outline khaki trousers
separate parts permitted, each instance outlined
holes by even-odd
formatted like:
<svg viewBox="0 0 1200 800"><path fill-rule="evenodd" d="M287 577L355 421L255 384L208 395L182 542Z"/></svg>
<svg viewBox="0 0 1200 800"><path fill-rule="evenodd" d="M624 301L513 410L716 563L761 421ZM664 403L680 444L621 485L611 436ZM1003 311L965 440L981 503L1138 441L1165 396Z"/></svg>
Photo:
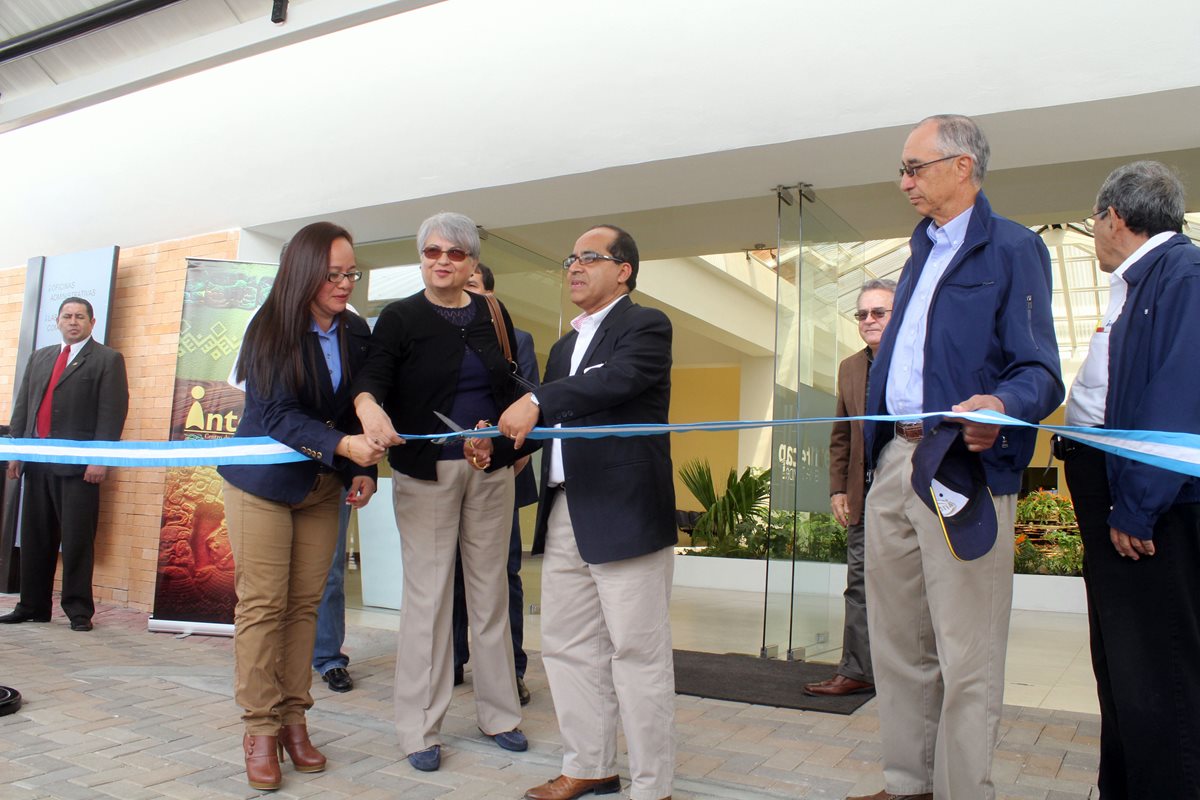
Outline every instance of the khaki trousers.
<svg viewBox="0 0 1200 800"><path fill-rule="evenodd" d="M235 584L238 600L235 611L235 699L243 708L246 734L274 736L282 725L304 723L306 709L312 708L310 663L315 639L317 611L338 534L338 502L343 488L339 474L322 473L305 499L294 505L269 501L224 482L225 515L235 563Z"/></svg>
<svg viewBox="0 0 1200 800"><path fill-rule="evenodd" d="M394 687L395 720L402 750L410 754L440 743L440 729L453 692L452 619L456 550L461 553L471 636L472 673L478 725L489 736L517 728L521 720L508 615L507 561L514 500L514 482L511 467L487 473L475 470L464 460L438 461L436 481L420 480L396 473L393 478L393 497L396 521L401 539L403 566L403 590Z"/></svg>
<svg viewBox="0 0 1200 800"><path fill-rule="evenodd" d="M895 794L933 793L936 800L992 800L995 796L990 769L998 735L1003 696L1005 660L1012 597L1014 494L994 498L998 527L996 544L988 554L967 563L954 559L936 517L911 488L913 443L894 438L883 449L866 505L866 591L871 652L879 704L885 788Z"/></svg>
<svg viewBox="0 0 1200 800"><path fill-rule="evenodd" d="M596 779L617 774L617 724L619 712L628 748L632 800L657 800L671 795L675 756L674 713L675 706L673 660L669 615L674 550L670 546L644 556L600 564L586 564L579 554L569 516L567 493L553 491L542 573L543 605L542 628L543 660L555 706L564 752L562 774L575 778Z"/></svg>

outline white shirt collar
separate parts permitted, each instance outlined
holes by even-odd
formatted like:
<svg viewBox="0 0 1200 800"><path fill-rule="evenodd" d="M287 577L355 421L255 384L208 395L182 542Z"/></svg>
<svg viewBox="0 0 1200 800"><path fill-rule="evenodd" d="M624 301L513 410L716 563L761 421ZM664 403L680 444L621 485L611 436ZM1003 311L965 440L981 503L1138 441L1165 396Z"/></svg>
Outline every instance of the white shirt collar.
<svg viewBox="0 0 1200 800"><path fill-rule="evenodd" d="M600 324L615 305L628 295L628 293L623 293L600 310L592 314L583 313L571 320L571 325L577 332L581 331L585 326L593 329L599 326Z"/></svg>
<svg viewBox="0 0 1200 800"><path fill-rule="evenodd" d="M1123 275L1132 265L1136 263L1142 258L1151 250L1166 242L1175 235L1174 232L1166 231L1157 234L1151 237L1126 258L1118 268L1113 273L1114 278L1119 278L1123 281Z"/></svg>

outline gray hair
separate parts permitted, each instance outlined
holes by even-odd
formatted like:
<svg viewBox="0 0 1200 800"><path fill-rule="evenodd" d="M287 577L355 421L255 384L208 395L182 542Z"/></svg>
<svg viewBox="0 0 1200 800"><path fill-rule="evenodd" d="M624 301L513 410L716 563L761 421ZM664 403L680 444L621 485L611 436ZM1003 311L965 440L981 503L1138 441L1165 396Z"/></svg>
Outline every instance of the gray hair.
<svg viewBox="0 0 1200 800"><path fill-rule="evenodd" d="M972 158L973 166L971 180L977 186L981 186L987 171L990 154L990 147L984 133L974 121L967 116L952 114L942 114L928 117L921 121L916 127L932 121L937 125L937 147L942 156L967 155Z"/></svg>
<svg viewBox="0 0 1200 800"><path fill-rule="evenodd" d="M881 278L875 278L864 282L856 300L856 306L864 294L869 291L880 290L894 294L896 290L897 282L891 279Z"/></svg>
<svg viewBox="0 0 1200 800"><path fill-rule="evenodd" d="M428 238L435 234L466 250L472 258L479 259L481 246L477 227L474 221L464 215L453 212L440 212L425 220L420 226L417 236L417 248L419 253L424 250Z"/></svg>
<svg viewBox="0 0 1200 800"><path fill-rule="evenodd" d="M1181 180L1172 169L1157 161L1142 160L1118 167L1105 180L1097 196L1096 209L1102 211L1110 207L1115 209L1132 233L1149 236L1168 231L1181 233L1186 209L1185 190Z"/></svg>

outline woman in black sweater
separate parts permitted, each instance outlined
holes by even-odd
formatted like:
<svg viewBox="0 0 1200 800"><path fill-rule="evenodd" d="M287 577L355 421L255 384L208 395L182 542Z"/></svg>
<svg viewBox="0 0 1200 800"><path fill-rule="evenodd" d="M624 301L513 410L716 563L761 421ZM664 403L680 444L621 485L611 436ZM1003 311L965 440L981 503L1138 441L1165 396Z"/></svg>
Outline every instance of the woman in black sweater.
<svg viewBox="0 0 1200 800"><path fill-rule="evenodd" d="M430 772L440 766L440 728L451 699L453 676L451 632L452 594L456 547L461 551L475 665L473 677L479 729L505 750L525 750L528 742L517 727L521 719L508 618L506 565L514 487L511 463L538 447L532 442L518 453L508 439L404 442L397 434L443 434L448 428L433 412L440 412L465 429L491 423L523 390L513 378L513 366L504 355L486 298L464 290L478 263L480 244L475 223L461 214L441 213L424 221L417 235L425 290L386 306L375 325L367 364L355 382L355 406L368 437L391 446L388 459L393 471L393 502L402 545L403 591L395 684L396 723L403 749L414 768ZM511 319L500 306L509 352L517 352Z"/></svg>

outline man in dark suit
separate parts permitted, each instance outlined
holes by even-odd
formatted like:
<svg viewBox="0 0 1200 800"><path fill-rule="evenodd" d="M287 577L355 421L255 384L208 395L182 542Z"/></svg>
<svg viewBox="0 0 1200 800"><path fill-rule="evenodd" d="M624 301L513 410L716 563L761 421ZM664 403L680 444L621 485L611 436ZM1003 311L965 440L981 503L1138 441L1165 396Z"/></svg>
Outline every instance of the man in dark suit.
<svg viewBox="0 0 1200 800"><path fill-rule="evenodd" d="M530 800L566 800L588 792L611 793L621 789L616 769L618 712L627 739L633 800L655 800L671 796L674 764L674 682L669 615L675 541L673 473L667 434L652 436L554 439L542 456L542 490L532 553L544 552L542 637L544 660L564 748L562 775L524 794ZM535 425L573 426L668 422L672 328L663 312L634 304L626 295L634 289L640 260L633 237L613 225L599 225L585 232L564 262L572 301L584 312L550 351L544 384L509 407L500 418L499 430L519 444Z"/></svg>
<svg viewBox="0 0 1200 800"><path fill-rule="evenodd" d="M92 591L93 551L99 512L99 486L108 473L105 465L25 464L22 513L20 601L12 612L0 617L0 623L45 622L50 621L53 581L61 542L63 569L61 605L74 631L91 631L94 606ZM123 355L90 339L96 319L90 302L71 296L61 303L56 322L64 343L40 349L32 355L14 403L10 430L17 437L112 441L119 440L128 411L128 388ZM22 463L14 461L8 465L7 478L15 481L22 473Z"/></svg>

